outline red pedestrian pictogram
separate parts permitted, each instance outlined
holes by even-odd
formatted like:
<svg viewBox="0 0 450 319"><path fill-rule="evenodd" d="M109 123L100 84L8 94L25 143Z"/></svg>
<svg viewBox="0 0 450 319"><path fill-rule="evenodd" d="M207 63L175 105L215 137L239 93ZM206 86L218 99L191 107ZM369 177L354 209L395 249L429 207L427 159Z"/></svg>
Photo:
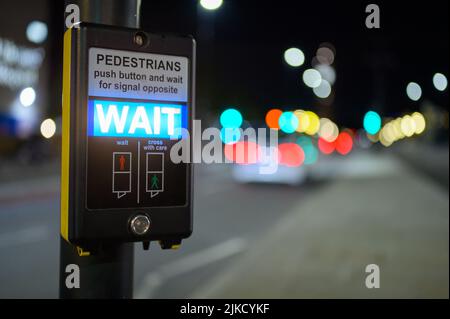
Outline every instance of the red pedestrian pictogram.
<svg viewBox="0 0 450 319"><path fill-rule="evenodd" d="M119 199L131 192L132 176L131 172L132 160L132 152L113 152L112 174L112 193L117 195L118 200Z"/></svg>
<svg viewBox="0 0 450 319"><path fill-rule="evenodd" d="M120 168L119 169L120 171L124 171L125 169L125 163L126 161L124 156L122 154L119 159Z"/></svg>

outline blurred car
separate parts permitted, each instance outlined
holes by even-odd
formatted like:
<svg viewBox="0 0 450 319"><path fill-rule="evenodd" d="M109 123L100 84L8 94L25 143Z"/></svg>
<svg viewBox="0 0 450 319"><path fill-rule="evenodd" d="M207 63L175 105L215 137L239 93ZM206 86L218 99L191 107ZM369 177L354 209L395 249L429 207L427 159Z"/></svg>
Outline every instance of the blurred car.
<svg viewBox="0 0 450 319"><path fill-rule="evenodd" d="M260 164L243 165L241 164L234 164L232 171L232 175L234 180L240 183L256 183L279 184L283 184L290 185L294 186L299 185L305 182L307 178L307 170L303 167L291 167L279 166L276 172L271 174L262 174L260 171L263 166Z"/></svg>
<svg viewBox="0 0 450 319"><path fill-rule="evenodd" d="M242 142L246 143L243 148L246 156L244 161L235 160L232 170L232 176L234 180L240 183L258 183L295 185L299 185L305 182L308 176L307 168L303 166L304 156L303 152L297 144L291 143L282 143L276 148L270 148L253 143L248 146L250 142ZM252 156L251 151L252 146L256 147L257 156ZM237 152L238 147L234 147L235 154Z"/></svg>

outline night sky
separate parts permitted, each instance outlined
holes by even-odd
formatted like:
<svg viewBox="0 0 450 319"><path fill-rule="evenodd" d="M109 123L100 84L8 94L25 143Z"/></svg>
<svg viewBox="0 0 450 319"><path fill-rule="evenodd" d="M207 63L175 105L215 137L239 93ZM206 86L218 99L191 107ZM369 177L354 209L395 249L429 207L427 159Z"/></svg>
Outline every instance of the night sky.
<svg viewBox="0 0 450 319"><path fill-rule="evenodd" d="M406 85L411 81L419 83L423 90L423 99L447 108L448 93L439 93L433 88L432 77L437 71L448 75L449 40L448 29L448 1L428 1L421 3L409 1L378 1L374 2L346 1L259 1L225 0L223 5L217 12L207 12L198 8L197 1L143 1L142 16L142 28L154 32L194 34L198 43L198 96L197 117L212 115L229 106L239 107L248 120L261 120L269 108L293 109L300 108L316 110L320 116L330 116L342 126L359 127L362 116L368 109L375 109L387 116L395 116L420 109L420 102L411 102L405 94ZM334 86L335 97L331 106L321 105L311 90L302 83L301 77L304 70L311 67L311 61L322 42L331 42L336 49L335 67L337 72L337 80ZM303 50L306 56L306 63L300 68L291 68L282 60L285 49L295 46ZM366 14L365 9L368 3L377 3L381 10L381 30L367 29L365 25Z"/></svg>

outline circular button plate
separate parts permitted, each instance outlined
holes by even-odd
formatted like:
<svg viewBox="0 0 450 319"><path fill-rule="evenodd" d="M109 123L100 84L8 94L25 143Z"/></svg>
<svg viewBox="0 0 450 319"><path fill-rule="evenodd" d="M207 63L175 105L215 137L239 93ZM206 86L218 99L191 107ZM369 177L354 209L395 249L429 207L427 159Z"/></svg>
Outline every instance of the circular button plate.
<svg viewBox="0 0 450 319"><path fill-rule="evenodd" d="M130 222L130 228L132 232L136 235L140 236L144 235L149 231L150 227L150 219L145 215L138 215L134 217L133 217Z"/></svg>

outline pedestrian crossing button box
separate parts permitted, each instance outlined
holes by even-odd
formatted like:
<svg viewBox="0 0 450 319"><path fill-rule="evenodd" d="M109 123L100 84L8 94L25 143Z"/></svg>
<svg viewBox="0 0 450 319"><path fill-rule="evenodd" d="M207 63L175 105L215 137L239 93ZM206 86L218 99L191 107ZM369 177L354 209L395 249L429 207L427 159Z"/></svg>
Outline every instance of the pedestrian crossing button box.
<svg viewBox="0 0 450 319"><path fill-rule="evenodd" d="M68 241L80 247L88 247L106 242L143 242L158 241L171 244L163 247L174 246L192 233L192 161L180 162L171 160L170 151L175 145L184 144L192 132L192 121L194 117L195 87L195 42L192 37L154 34L135 29L81 23L78 28L68 29L64 36L63 113L62 134L61 215L61 234Z"/></svg>

